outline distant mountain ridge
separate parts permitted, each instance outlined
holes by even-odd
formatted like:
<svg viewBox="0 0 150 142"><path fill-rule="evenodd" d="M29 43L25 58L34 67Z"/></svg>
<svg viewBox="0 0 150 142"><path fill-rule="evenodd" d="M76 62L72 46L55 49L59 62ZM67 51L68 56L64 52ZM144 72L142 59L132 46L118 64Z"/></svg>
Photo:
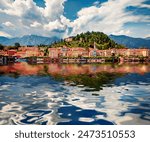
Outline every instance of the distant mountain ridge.
<svg viewBox="0 0 150 142"><path fill-rule="evenodd" d="M0 36L0 44L9 46L13 45L17 42L21 44L22 45L30 45L34 46L42 44L47 45L49 45L56 41L57 41L61 40L57 37L46 37L35 35L26 35L22 37L11 38L7 38L7 37ZM109 37L116 42L116 43L121 44L127 47L128 48L140 48L145 47L150 49L150 37L144 38L136 38L123 35L110 35Z"/></svg>
<svg viewBox="0 0 150 142"><path fill-rule="evenodd" d="M144 39L149 40L150 40L150 37L147 37Z"/></svg>
<svg viewBox="0 0 150 142"><path fill-rule="evenodd" d="M42 44L47 45L49 45L54 42L59 40L59 38L55 37L46 37L34 35L26 35L22 37L10 38L2 37L1 35L0 40L0 44L9 46L12 45L13 45L18 42L19 43L21 44L19 45L26 45L24 46L29 45L30 45L34 46Z"/></svg>
<svg viewBox="0 0 150 142"><path fill-rule="evenodd" d="M109 37L113 40L119 44L121 44L129 48L150 48L150 37L144 38L135 38L123 35L117 35L119 36L115 35L110 35Z"/></svg>

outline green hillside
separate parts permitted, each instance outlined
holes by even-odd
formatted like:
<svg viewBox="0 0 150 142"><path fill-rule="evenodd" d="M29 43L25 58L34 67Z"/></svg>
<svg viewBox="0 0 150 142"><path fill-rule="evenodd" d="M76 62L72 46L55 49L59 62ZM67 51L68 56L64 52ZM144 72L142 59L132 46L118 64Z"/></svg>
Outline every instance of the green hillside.
<svg viewBox="0 0 150 142"><path fill-rule="evenodd" d="M72 41L65 41L65 39L58 42L53 43L51 46L52 47L58 47L62 46L73 47L83 47L87 48L91 47L92 49L94 46L94 42L96 46L96 48L104 50L104 49L115 48L126 48L122 45L120 45L116 43L112 40L105 34L101 32L85 32L87 33L82 33L77 35L73 37L72 36Z"/></svg>

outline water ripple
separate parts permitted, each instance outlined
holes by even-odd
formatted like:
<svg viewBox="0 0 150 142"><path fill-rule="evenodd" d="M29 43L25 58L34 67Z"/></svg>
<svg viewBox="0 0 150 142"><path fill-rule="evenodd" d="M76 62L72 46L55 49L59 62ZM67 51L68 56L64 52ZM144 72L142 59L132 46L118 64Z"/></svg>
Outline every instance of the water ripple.
<svg viewBox="0 0 150 142"><path fill-rule="evenodd" d="M15 78L8 76L0 76L0 125L4 124L21 125L29 124L32 125L34 124L39 125L78 125L95 125L99 124L103 125L124 124L150 124L150 81L149 83L150 74L149 73L142 75L130 73L131 74L127 74L119 76L112 81L107 84L105 81L106 76L105 74L91 75L84 75L84 80L75 75L69 76L70 81L63 76L57 78L54 76L40 76L36 75L24 76L19 76ZM90 81L94 76L96 81L96 84L90 86ZM105 83L101 85L103 78ZM100 77L100 80L97 79Z"/></svg>

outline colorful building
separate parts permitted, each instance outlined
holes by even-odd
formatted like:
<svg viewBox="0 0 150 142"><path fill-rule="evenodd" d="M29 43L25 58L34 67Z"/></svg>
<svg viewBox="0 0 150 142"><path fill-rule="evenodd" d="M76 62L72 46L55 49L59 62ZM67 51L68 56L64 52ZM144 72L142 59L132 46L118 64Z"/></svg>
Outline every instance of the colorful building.
<svg viewBox="0 0 150 142"><path fill-rule="evenodd" d="M117 56L126 57L149 57L150 55L150 49L113 49L103 50L99 50L95 48L84 48L80 47L70 48L64 46L64 47L53 48L49 48L47 52L47 56L51 58L69 57L73 57L77 58L84 57L98 57L96 56L105 57ZM10 50L6 51L0 50L0 55L5 56L15 56L19 58L32 57L32 56L43 57L44 55L45 49L37 47L22 47L18 49L20 50Z"/></svg>

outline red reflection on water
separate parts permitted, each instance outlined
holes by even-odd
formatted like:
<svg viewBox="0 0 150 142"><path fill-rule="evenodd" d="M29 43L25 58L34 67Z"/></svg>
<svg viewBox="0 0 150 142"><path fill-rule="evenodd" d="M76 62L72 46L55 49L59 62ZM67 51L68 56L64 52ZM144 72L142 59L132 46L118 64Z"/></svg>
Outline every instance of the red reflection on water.
<svg viewBox="0 0 150 142"><path fill-rule="evenodd" d="M68 75L83 74L92 74L100 72L104 72L115 73L113 72L120 73L133 73L144 74L150 72L150 64L124 64L120 65L116 64L115 65L109 64L85 64L81 65L73 64L45 64L31 65L27 63L23 62L19 63L17 63L0 67L0 73L8 74L11 73L17 73L21 75L29 75L46 74L50 74L54 75L58 74L68 76Z"/></svg>

